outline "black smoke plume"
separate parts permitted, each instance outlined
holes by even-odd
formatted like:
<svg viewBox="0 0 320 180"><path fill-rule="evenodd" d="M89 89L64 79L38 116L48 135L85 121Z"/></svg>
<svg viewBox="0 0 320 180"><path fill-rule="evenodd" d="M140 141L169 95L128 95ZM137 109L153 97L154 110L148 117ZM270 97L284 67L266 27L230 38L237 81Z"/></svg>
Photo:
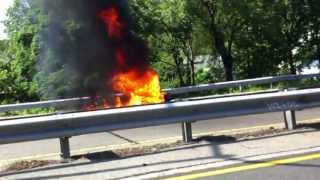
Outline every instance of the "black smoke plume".
<svg viewBox="0 0 320 180"><path fill-rule="evenodd" d="M128 4L126 0L43 0L39 2L41 11L44 15L44 21L40 36L40 52L38 64L39 72L36 77L39 85L42 97L47 98L62 98L80 96L106 96L113 93L110 84L112 73L116 67L114 54L115 42L107 36L105 23L99 18L99 14L104 10L111 7L116 7L120 12L121 21L125 22L126 27L125 29L126 33L123 41L125 41L126 55L128 58L128 64L136 67L148 65L146 54L147 54L147 48L141 40L132 35L130 31L130 26L131 22Z"/></svg>

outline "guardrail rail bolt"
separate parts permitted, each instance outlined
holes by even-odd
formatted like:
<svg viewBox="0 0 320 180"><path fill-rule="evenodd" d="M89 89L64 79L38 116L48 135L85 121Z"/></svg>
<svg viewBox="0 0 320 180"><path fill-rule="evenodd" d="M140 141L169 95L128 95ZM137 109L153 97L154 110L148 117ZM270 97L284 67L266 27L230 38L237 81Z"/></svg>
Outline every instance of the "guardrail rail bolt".
<svg viewBox="0 0 320 180"><path fill-rule="evenodd" d="M60 140L60 146L61 154L60 152L61 161L64 163L70 162L71 160L70 149L70 145L69 141L70 137L61 137Z"/></svg>

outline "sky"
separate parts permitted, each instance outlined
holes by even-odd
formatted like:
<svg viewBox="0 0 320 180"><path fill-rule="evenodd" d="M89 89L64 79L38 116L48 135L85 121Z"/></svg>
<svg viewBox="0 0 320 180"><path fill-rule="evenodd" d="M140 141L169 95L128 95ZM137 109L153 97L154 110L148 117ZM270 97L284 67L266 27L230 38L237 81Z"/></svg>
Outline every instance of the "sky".
<svg viewBox="0 0 320 180"><path fill-rule="evenodd" d="M2 22L2 21L6 19L6 10L13 4L14 0L1 0L0 7L0 39L5 39L7 37L5 33L4 32L5 27L4 26Z"/></svg>

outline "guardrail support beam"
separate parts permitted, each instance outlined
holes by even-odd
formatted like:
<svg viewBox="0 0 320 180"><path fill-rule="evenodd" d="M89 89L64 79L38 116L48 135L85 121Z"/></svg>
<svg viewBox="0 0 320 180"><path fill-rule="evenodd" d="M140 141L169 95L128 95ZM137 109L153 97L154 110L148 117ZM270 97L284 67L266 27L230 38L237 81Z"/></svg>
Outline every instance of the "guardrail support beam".
<svg viewBox="0 0 320 180"><path fill-rule="evenodd" d="M61 137L60 140L60 147L61 151L60 155L62 163L63 162L70 162L71 160L70 150L70 146L69 139L71 137Z"/></svg>
<svg viewBox="0 0 320 180"><path fill-rule="evenodd" d="M296 120L295 111L291 110L288 110L283 112L284 116L284 118L286 129L291 130L295 129L296 127ZM284 92L288 92L289 91L288 89L284 89Z"/></svg>
<svg viewBox="0 0 320 180"><path fill-rule="evenodd" d="M243 88L242 85L239 85L239 91L242 92L243 92Z"/></svg>
<svg viewBox="0 0 320 180"><path fill-rule="evenodd" d="M190 122L183 122L182 125L182 129L183 141L187 143L188 143L192 141L192 123Z"/></svg>
<svg viewBox="0 0 320 180"><path fill-rule="evenodd" d="M287 111L284 111L284 115L285 125L288 130L292 130L296 128L296 120L295 111L290 111L291 110Z"/></svg>

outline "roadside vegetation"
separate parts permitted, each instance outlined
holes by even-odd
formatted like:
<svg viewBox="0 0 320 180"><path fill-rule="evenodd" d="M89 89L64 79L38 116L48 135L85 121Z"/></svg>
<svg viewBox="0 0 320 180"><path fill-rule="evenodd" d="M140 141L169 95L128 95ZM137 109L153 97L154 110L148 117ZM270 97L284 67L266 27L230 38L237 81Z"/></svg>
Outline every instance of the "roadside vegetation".
<svg viewBox="0 0 320 180"><path fill-rule="evenodd" d="M287 74L297 74L315 61L320 61L320 1L316 0L301 1L297 0L203 0L196 1L184 0L169 0L165 1L153 0L129 0L131 18L134 33L145 40L150 48L153 67L157 70L160 75L162 88L169 88L250 78ZM48 20L48 15L37 7L37 0L32 1L28 4L23 1L16 0L13 6L7 12L9 18L5 23L8 39L0 41L0 104L4 104L46 100L52 98L67 98L66 91L72 91L72 87L68 87L68 82L64 82L61 75L66 72L58 71L51 73L38 70L37 66L41 58L40 51L50 51L50 49L41 49L42 40L40 35ZM75 39L76 33L81 26L71 19L66 19L65 25L70 37L63 37L71 41ZM272 88L280 88L285 86L304 87L318 85L319 79L300 82L291 82L287 84L275 84ZM252 91L269 89L271 85L244 87L244 91ZM229 89L213 93L236 92L240 89ZM55 57L44 57L48 63L55 63ZM52 97L42 91L50 86Z"/></svg>

